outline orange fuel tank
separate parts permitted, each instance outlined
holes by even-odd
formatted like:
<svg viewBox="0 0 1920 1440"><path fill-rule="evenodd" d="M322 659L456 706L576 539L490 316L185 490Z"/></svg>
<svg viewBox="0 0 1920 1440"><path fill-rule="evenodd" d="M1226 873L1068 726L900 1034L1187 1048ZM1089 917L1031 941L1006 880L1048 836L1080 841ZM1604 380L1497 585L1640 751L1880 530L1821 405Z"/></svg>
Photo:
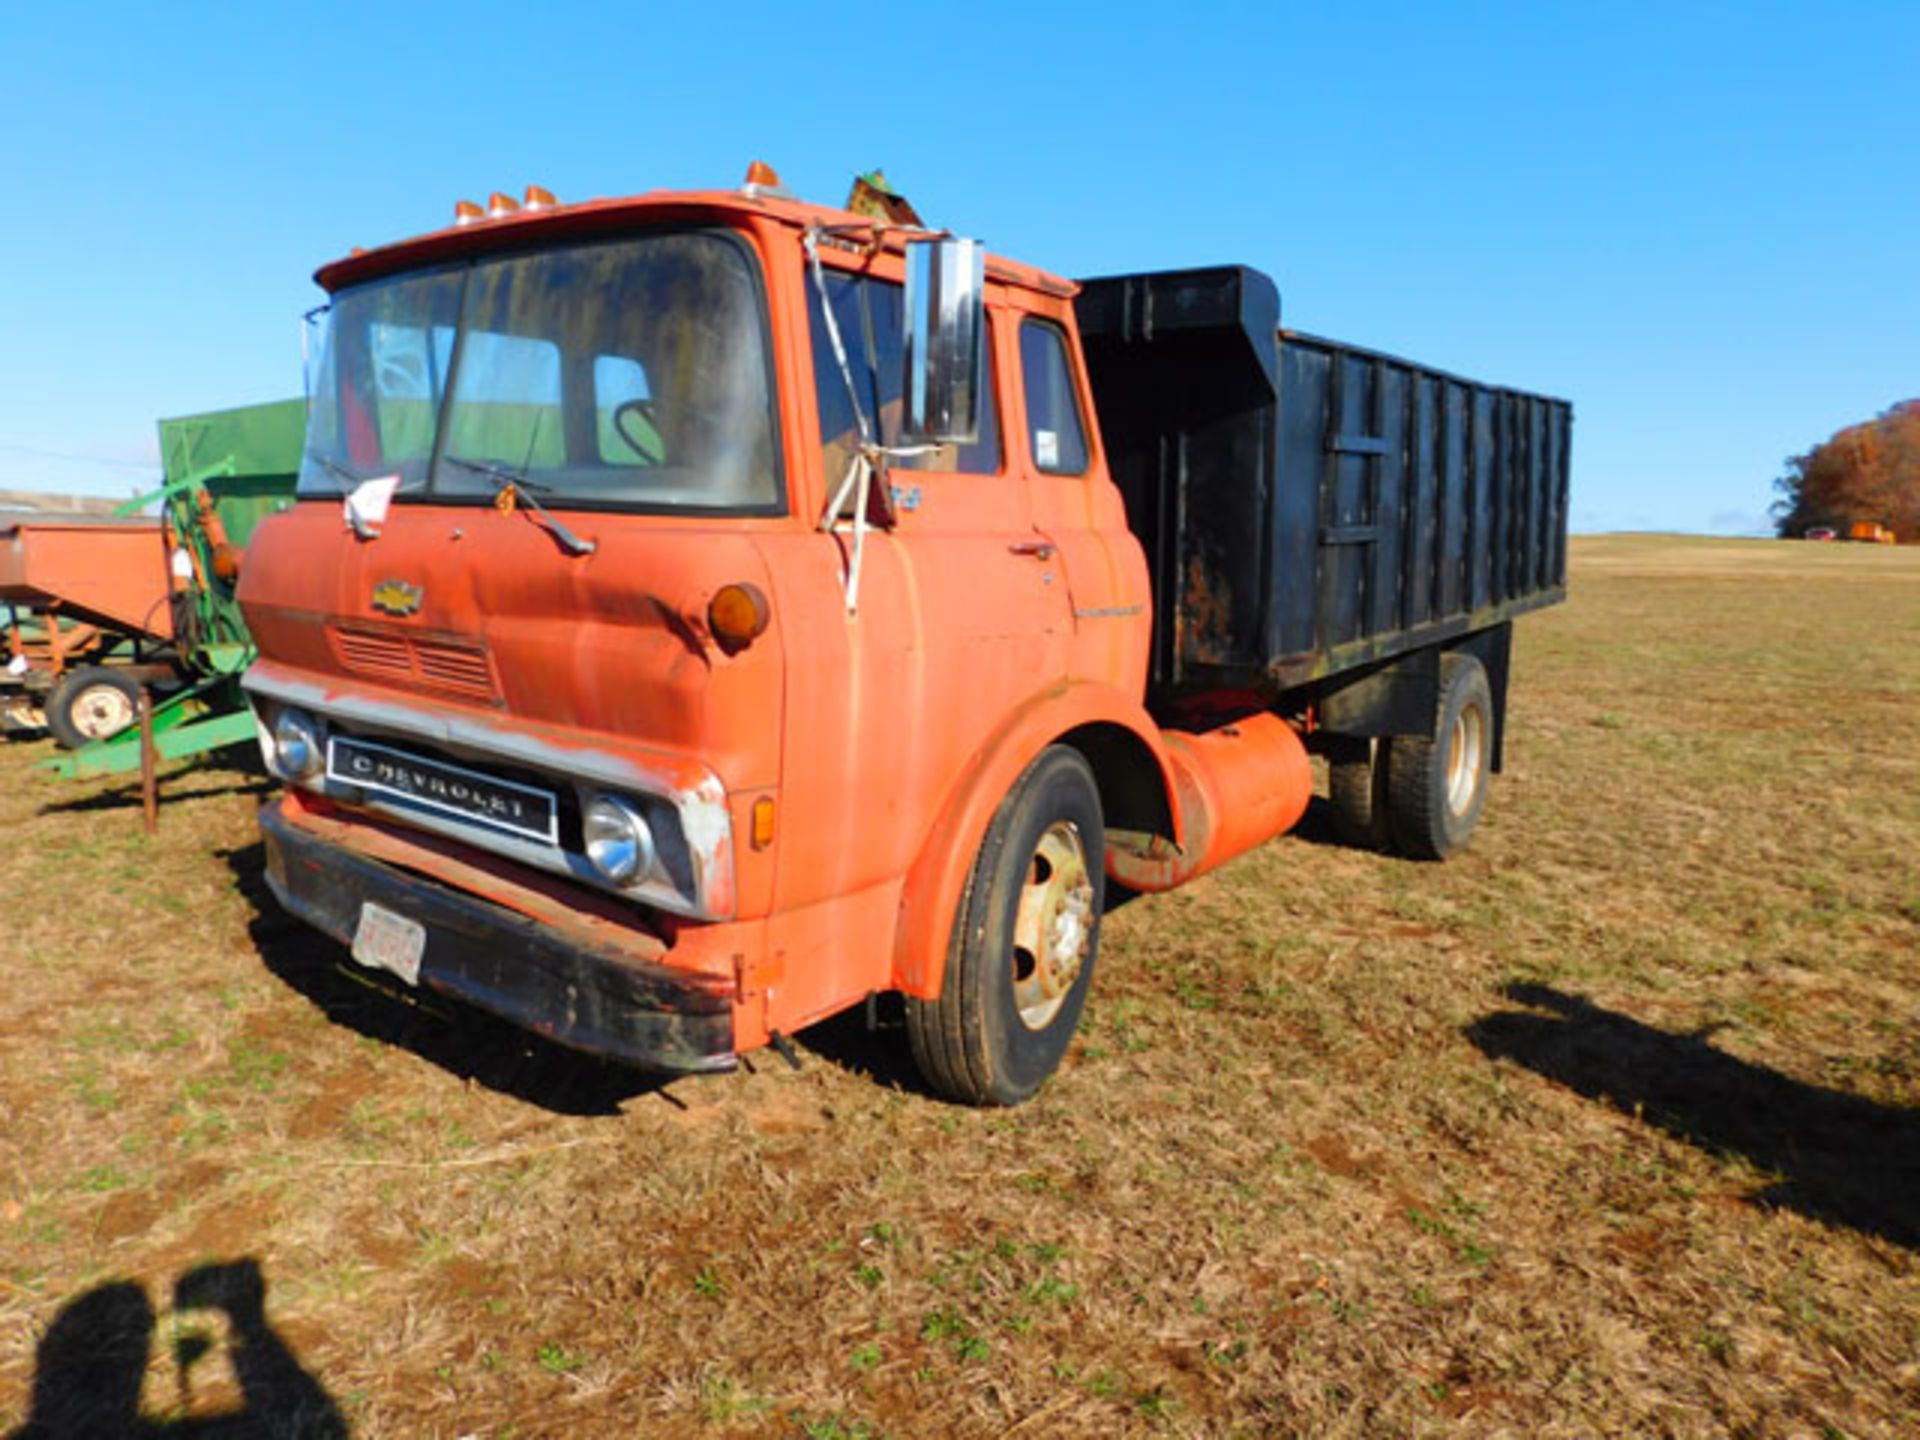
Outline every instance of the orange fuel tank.
<svg viewBox="0 0 1920 1440"><path fill-rule="evenodd" d="M1109 847L1106 868L1110 877L1136 891L1157 892L1171 889L1232 859L1290 829L1305 812L1312 790L1310 762L1298 732L1286 721L1270 713L1257 713L1202 733L1164 732L1185 824L1184 843L1177 846L1163 837L1150 837L1138 848Z"/></svg>

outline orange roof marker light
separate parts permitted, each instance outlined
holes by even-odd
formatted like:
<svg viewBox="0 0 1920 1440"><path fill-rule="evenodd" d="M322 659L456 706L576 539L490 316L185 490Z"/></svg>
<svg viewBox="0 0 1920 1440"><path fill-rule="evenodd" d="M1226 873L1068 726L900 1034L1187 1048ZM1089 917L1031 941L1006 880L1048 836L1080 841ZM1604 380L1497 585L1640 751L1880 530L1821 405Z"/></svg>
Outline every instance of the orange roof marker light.
<svg viewBox="0 0 1920 1440"><path fill-rule="evenodd" d="M480 206L471 201L463 199L456 202L454 213L454 223L459 226L469 225L483 218L485 213Z"/></svg>
<svg viewBox="0 0 1920 1440"><path fill-rule="evenodd" d="M519 211L521 205L510 196L502 192L493 192L489 197L487 211L488 217L499 217L513 214Z"/></svg>
<svg viewBox="0 0 1920 1440"><path fill-rule="evenodd" d="M555 208L559 203L552 192L541 186L529 184L524 191L523 208L530 212L541 211Z"/></svg>
<svg viewBox="0 0 1920 1440"><path fill-rule="evenodd" d="M750 198L773 197L787 199L795 198L790 190L785 187L777 172L764 161L755 160L749 165L741 191Z"/></svg>

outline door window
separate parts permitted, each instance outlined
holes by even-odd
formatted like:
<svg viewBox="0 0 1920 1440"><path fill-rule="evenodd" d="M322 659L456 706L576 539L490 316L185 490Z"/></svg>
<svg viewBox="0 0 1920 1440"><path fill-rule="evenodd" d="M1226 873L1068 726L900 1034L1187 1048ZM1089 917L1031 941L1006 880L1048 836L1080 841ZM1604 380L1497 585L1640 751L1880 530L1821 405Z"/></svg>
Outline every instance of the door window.
<svg viewBox="0 0 1920 1440"><path fill-rule="evenodd" d="M877 415L880 442L890 446L901 442L904 287L890 282L828 270L823 277L862 411L871 423ZM809 277L808 289L814 369L826 473L830 487L837 485L849 464L859 432L851 398L822 315L819 290ZM990 342L984 359L979 436L971 445L941 445L921 454L889 459L892 468L991 475L1000 471L1001 455Z"/></svg>
<svg viewBox="0 0 1920 1440"><path fill-rule="evenodd" d="M1036 467L1043 472L1068 475L1084 474L1088 466L1088 453L1072 366L1063 332L1051 323L1029 318L1021 325L1020 346L1029 438L1029 452Z"/></svg>

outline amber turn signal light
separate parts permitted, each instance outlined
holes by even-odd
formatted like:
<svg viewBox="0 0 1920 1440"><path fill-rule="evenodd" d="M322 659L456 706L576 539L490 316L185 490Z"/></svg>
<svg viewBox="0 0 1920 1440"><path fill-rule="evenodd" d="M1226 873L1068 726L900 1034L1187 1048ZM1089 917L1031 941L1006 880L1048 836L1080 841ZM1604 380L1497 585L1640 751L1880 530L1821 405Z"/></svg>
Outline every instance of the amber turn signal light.
<svg viewBox="0 0 1920 1440"><path fill-rule="evenodd" d="M752 825L751 844L754 851L764 851L770 847L775 837L775 804L771 798L763 796L755 801L751 813Z"/></svg>
<svg viewBox="0 0 1920 1440"><path fill-rule="evenodd" d="M765 596L756 586L746 583L724 585L712 598L708 610L709 629L725 650L731 653L744 647L766 630L770 620L770 609Z"/></svg>

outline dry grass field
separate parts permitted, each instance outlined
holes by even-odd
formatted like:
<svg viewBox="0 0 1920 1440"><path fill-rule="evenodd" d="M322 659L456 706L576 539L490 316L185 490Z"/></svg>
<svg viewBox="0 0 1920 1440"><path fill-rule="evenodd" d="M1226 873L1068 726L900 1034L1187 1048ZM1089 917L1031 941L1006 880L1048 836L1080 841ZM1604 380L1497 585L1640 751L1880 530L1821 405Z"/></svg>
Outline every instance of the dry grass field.
<svg viewBox="0 0 1920 1440"><path fill-rule="evenodd" d="M799 1071L766 1054L732 1077L661 1084L558 1052L498 1023L394 995L274 909L260 880L255 774L213 767L169 775L157 843L125 787L63 783L33 769L41 744L0 749L0 1435L623 1436L1905 1436L1920 1422L1920 551L1611 536L1575 542L1572 603L1520 623L1508 763L1473 851L1440 867L1335 848L1322 818L1187 890L1113 913L1087 1024L1065 1071L1027 1108L977 1113L929 1100L912 1083L902 1033L840 1021L804 1036Z"/></svg>

